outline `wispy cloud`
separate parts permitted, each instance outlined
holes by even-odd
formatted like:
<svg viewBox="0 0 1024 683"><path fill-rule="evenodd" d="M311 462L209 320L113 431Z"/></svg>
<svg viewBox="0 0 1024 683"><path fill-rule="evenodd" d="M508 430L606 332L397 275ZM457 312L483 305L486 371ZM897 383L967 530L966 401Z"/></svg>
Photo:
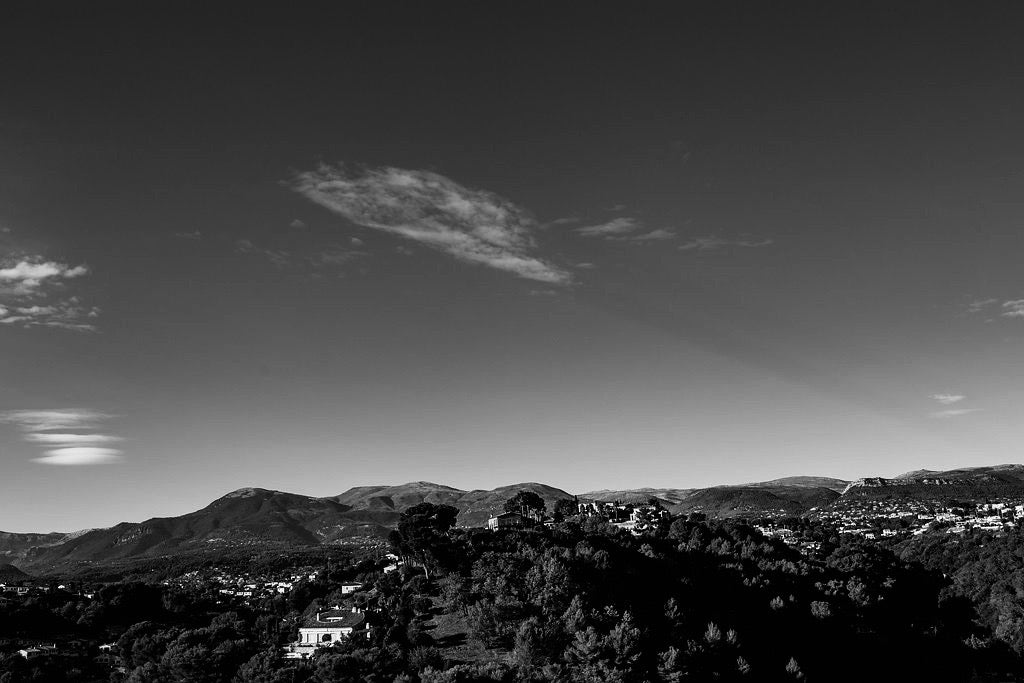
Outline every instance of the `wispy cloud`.
<svg viewBox="0 0 1024 683"><path fill-rule="evenodd" d="M697 250L702 251L715 250L729 247L752 248L763 247L773 244L773 240L769 239L756 240L754 239L742 239L734 240L724 239L713 235L711 236L697 237L679 246L678 249L683 250Z"/></svg>
<svg viewBox="0 0 1024 683"><path fill-rule="evenodd" d="M258 246L248 239L240 239L235 242L235 252L243 254L258 255L268 260L275 268L282 269L286 268L293 263L293 257L290 251L282 250L278 250L270 249Z"/></svg>
<svg viewBox="0 0 1024 683"><path fill-rule="evenodd" d="M986 299L980 299L972 301L967 304L967 313L977 313L983 311L992 305L998 303L998 299L994 298L990 298Z"/></svg>
<svg viewBox="0 0 1024 683"><path fill-rule="evenodd" d="M1024 299L1019 299L1017 300L1009 300L1002 303L1001 306L1002 311L1000 316L1007 317L1024 317Z"/></svg>
<svg viewBox="0 0 1024 683"><path fill-rule="evenodd" d="M951 405L960 402L967 397L963 395L946 393L932 394L930 398L943 405Z"/></svg>
<svg viewBox="0 0 1024 683"><path fill-rule="evenodd" d="M930 416L937 419L946 419L969 414L981 411L981 408L961 408L959 409L950 409L933 412Z"/></svg>
<svg viewBox="0 0 1024 683"><path fill-rule="evenodd" d="M321 166L318 170L298 174L290 183L293 190L358 225L400 236L469 263L479 264L514 274L522 278L554 284L569 284L573 279L569 272L539 256L532 233L538 227L528 212L494 193L467 188L442 175L422 170L408 170L389 167L356 171L340 166Z"/></svg>
<svg viewBox="0 0 1024 683"><path fill-rule="evenodd" d="M1000 301L998 298L986 298L971 301L966 306L966 313L971 314L983 313L991 316L995 316L1007 318L1024 318L1024 299L1012 299ZM993 322L994 318L990 317L985 322Z"/></svg>
<svg viewBox="0 0 1024 683"><path fill-rule="evenodd" d="M174 234L174 237L187 240L196 241L202 240L203 238L202 232L198 230L187 232L179 232Z"/></svg>
<svg viewBox="0 0 1024 683"><path fill-rule="evenodd" d="M93 321L100 315L100 308L83 306L76 296L65 300L55 301L46 305L16 306L0 306L0 325L19 325L27 327L48 327L95 333L97 329Z"/></svg>
<svg viewBox="0 0 1024 683"><path fill-rule="evenodd" d="M657 241L674 239L678 236L674 231L662 228L656 229L630 237L631 241Z"/></svg>
<svg viewBox="0 0 1024 683"><path fill-rule="evenodd" d="M86 433L87 434L73 433L30 433L24 435L25 440L30 442L51 445L53 444L67 446L74 445L94 445L104 443L114 443L123 441L122 437L110 435Z"/></svg>
<svg viewBox="0 0 1024 683"><path fill-rule="evenodd" d="M674 239L678 236L674 230L662 228L647 230L642 222L632 217L618 217L602 223L590 225L575 229L575 232L585 237L594 237L612 241L644 242ZM617 207L609 210L621 210L626 207Z"/></svg>
<svg viewBox="0 0 1024 683"><path fill-rule="evenodd" d="M299 268L314 270L339 266L368 255L366 251L351 249L337 245L330 245L311 253L296 253L292 251L266 248L258 245L247 239L242 239L235 242L235 253L254 255L267 259L276 269Z"/></svg>
<svg viewBox="0 0 1024 683"><path fill-rule="evenodd" d="M113 417L107 413L81 408L62 408L64 409L17 410L0 413L0 423L12 424L19 428L25 441L46 448L41 455L33 459L36 463L52 465L90 465L115 463L122 459L123 451L108 445L122 441L121 437L96 431L105 422Z"/></svg>
<svg viewBox="0 0 1024 683"><path fill-rule="evenodd" d="M628 235L642 229L642 224L634 218L628 217L618 217L603 223L595 224L582 227L575 229L575 232L586 237L608 237Z"/></svg>

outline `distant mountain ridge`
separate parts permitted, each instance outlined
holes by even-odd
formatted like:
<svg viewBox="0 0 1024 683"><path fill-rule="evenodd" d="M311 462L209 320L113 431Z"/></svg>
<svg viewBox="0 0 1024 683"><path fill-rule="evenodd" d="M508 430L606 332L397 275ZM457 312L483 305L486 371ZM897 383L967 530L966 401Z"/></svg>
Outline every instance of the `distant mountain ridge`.
<svg viewBox="0 0 1024 683"><path fill-rule="evenodd" d="M577 497L560 489L533 481L485 490L467 491L431 482L419 481L398 485L358 486L332 497L314 497L267 489L249 487L232 491L199 510L175 517L154 518L141 522L123 522L112 527L71 533L25 534L0 532L0 561L34 573L51 573L222 548L319 546L358 536L383 536L396 525L403 510L423 502L452 505L459 510L458 526L483 526L517 491L528 490L537 493L551 510L557 500ZM940 471L919 470L891 478L871 477L850 482L826 477L789 477L763 482L691 489L651 488L594 491L577 496L582 499L644 504L653 497L674 514L697 512L719 518L773 515L801 515L826 507L841 499L867 497L977 497L1024 493L1024 465L1011 464Z"/></svg>
<svg viewBox="0 0 1024 683"><path fill-rule="evenodd" d="M843 497L878 498L894 497L949 498L967 496L990 496L1011 495L1024 493L1024 465L1016 464L959 468L945 471L919 470L905 473L893 478L869 477L850 482L843 492Z"/></svg>
<svg viewBox="0 0 1024 683"><path fill-rule="evenodd" d="M273 543L283 546L312 546L335 542L354 536L383 536L397 524L402 510L423 502L452 505L459 509L458 524L462 526L483 526L490 515L502 510L504 503L518 491L529 490L539 494L552 508L555 500L573 497L560 489L532 482L484 490L465 491L429 482L413 482L395 486L365 486L352 488L337 496L321 498L266 489L249 487L230 492L200 510L176 517L154 518L138 523L124 522L108 528L67 535L11 534L9 559L22 567L45 571L78 569L96 565L213 549L222 545L263 547ZM0 538L0 557L9 549ZM38 536L39 543L33 544L31 536Z"/></svg>

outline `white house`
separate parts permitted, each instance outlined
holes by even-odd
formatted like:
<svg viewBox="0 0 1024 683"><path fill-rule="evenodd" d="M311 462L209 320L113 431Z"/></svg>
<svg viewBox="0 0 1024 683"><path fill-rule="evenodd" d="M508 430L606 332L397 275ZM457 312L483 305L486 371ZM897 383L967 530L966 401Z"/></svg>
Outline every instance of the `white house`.
<svg viewBox="0 0 1024 683"><path fill-rule="evenodd" d="M285 659L305 659L312 655L319 647L329 647L341 640L351 637L353 633L365 633L369 637L369 626L365 624L365 614L354 607L349 611L336 607L317 614L303 623L299 630L299 640L285 648L283 655Z"/></svg>

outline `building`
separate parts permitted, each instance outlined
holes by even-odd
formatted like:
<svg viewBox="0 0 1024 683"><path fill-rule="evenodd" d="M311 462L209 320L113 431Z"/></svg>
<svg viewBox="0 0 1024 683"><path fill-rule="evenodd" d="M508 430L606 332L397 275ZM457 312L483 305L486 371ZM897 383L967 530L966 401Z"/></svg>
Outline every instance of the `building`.
<svg viewBox="0 0 1024 683"><path fill-rule="evenodd" d="M487 526L492 531L496 531L501 529L516 528L521 528L527 525L527 519L515 512L506 512L489 518Z"/></svg>
<svg viewBox="0 0 1024 683"><path fill-rule="evenodd" d="M349 594L354 592L362 588L364 584L356 582L350 583L343 583L341 586L341 590L342 594Z"/></svg>
<svg viewBox="0 0 1024 683"><path fill-rule="evenodd" d="M285 647L283 657L287 659L305 659L312 655L319 647L329 647L339 641L350 637L354 634L365 634L369 636L369 627L365 622L365 614L354 607L349 611L336 607L323 612L319 612L313 617L305 621L299 629L299 637L297 642Z"/></svg>

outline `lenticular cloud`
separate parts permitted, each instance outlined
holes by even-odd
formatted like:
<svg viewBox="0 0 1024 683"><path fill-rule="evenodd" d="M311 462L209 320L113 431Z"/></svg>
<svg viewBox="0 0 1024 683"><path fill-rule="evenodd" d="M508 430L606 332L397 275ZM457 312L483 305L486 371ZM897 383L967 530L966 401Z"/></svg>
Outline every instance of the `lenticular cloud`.
<svg viewBox="0 0 1024 683"><path fill-rule="evenodd" d="M569 273L536 255L536 246L531 234L536 225L529 213L507 200L487 191L469 189L441 175L432 172L389 168L352 171L342 166L324 166L317 170L298 174L291 185L295 191L358 225L404 237L464 261L480 264L515 274L523 278L554 284L569 284L572 279Z"/></svg>
<svg viewBox="0 0 1024 683"><path fill-rule="evenodd" d="M46 451L44 455L35 459L35 462L42 464L71 466L78 465L86 465L109 464L121 460L121 451L115 449L92 447L69 447Z"/></svg>

